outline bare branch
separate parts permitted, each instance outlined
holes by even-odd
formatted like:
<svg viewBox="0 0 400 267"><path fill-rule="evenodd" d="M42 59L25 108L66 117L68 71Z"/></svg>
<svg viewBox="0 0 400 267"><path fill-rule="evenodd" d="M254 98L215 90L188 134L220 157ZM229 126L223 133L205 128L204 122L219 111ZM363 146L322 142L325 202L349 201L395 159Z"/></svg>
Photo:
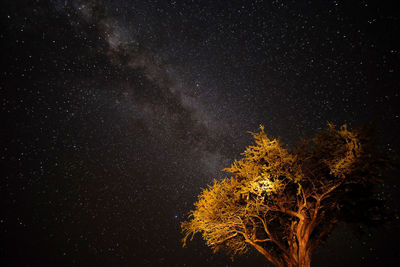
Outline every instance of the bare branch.
<svg viewBox="0 0 400 267"><path fill-rule="evenodd" d="M233 234L232 235L227 237L222 240L215 242L215 244L221 244L227 241L228 240L233 238L237 236L238 234L237 232Z"/></svg>

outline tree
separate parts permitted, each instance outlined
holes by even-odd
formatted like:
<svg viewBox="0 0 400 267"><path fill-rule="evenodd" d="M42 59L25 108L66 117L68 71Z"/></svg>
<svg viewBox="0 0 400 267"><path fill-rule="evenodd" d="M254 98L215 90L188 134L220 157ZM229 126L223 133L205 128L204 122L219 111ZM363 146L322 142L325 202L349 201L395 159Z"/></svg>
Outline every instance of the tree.
<svg viewBox="0 0 400 267"><path fill-rule="evenodd" d="M213 183L201 192L195 205L195 209L190 212L188 220L182 223L183 245L197 233L201 233L206 242L215 252L222 248L232 255L245 253L252 246L269 261L277 266L310 266L312 254L319 244L323 243L339 221L354 223L375 223L383 220L382 199L374 193L374 186L387 166L385 159L376 151L372 136L365 128L351 131L345 125L337 129L333 124L328 124L328 128L319 132L310 140L303 140L291 150L287 149L279 139L271 139L266 135L262 126L260 132L253 133L255 144L247 147L242 154L243 158L233 163L231 167L223 170L230 172L234 176Z"/></svg>

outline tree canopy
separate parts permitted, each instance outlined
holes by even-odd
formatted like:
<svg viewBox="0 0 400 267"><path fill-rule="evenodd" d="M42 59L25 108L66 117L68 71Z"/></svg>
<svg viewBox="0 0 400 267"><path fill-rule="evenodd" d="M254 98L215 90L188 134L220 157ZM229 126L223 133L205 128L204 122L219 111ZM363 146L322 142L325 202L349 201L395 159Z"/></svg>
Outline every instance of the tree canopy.
<svg viewBox="0 0 400 267"><path fill-rule="evenodd" d="M200 233L208 246L217 251L222 248L232 255L241 254L253 247L275 266L309 266L313 252L327 237L338 222L377 222L383 220L382 199L374 193L373 186L379 182L381 174L387 166L383 157L377 151L371 133L365 129L350 131L346 125L339 128L329 123L327 129L320 131L311 139L302 141L290 150L278 139L268 137L261 125L259 133L252 133L255 143L247 147L242 154L243 158L234 162L231 167L223 170L234 175L220 181L214 180L213 184L202 190L188 219L181 224L184 235L183 242L184 246L188 238L192 239L195 234Z"/></svg>

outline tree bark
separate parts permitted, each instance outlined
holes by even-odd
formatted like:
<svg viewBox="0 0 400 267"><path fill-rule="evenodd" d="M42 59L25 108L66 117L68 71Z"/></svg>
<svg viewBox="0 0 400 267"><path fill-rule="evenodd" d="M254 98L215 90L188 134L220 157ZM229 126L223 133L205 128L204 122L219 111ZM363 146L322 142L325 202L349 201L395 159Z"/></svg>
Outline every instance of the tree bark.
<svg viewBox="0 0 400 267"><path fill-rule="evenodd" d="M310 267L311 261L312 250L310 250L310 235L312 230L310 226L311 226L310 220L300 220L297 226L294 236L295 241L291 245L290 251L292 256L286 261L286 265L290 267Z"/></svg>
<svg viewBox="0 0 400 267"><path fill-rule="evenodd" d="M308 239L306 240L301 238L298 243L299 245L297 249L293 251L289 257L283 257L283 261L278 260L273 257L269 254L266 251L263 247L249 240L248 242L270 262L274 264L275 266L280 267L285 267L283 266L292 267L310 267L311 263L311 257L312 251L308 249L309 245Z"/></svg>
<svg viewBox="0 0 400 267"><path fill-rule="evenodd" d="M303 217L299 221L296 228L296 231L293 232L294 236L293 242L290 242L288 250L284 251L284 248L281 248L282 252L282 257L279 259L270 254L261 246L252 240L247 238L247 242L248 242L269 261L278 267L310 267L311 263L311 258L313 250L310 241L310 235L313 230L313 226L315 222L312 220L308 220Z"/></svg>
<svg viewBox="0 0 400 267"><path fill-rule="evenodd" d="M298 258L298 267L309 267L311 262L311 255L309 255L308 244L308 240L304 239L300 239L299 241Z"/></svg>

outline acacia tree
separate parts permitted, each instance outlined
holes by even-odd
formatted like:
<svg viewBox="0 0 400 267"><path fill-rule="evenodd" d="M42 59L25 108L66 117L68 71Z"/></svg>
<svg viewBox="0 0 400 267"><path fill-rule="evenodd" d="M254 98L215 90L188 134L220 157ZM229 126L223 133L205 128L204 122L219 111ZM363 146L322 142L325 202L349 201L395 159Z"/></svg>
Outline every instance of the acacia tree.
<svg viewBox="0 0 400 267"><path fill-rule="evenodd" d="M372 186L379 181L378 177L386 166L383 159L375 150L370 134L363 130L350 131L345 125L337 129L333 124L328 124L328 128L319 132L310 140L302 142L289 151L279 139L271 139L266 135L262 126L260 132L252 133L255 143L242 152L243 158L233 163L231 167L223 170L230 172L234 176L213 183L201 192L195 205L195 209L190 212L188 221L182 222L183 244L197 233L201 233L206 242L215 252L224 247L232 256L244 253L252 246L270 262L277 266L310 266L312 254L319 244L325 240L338 222L374 222L382 219L382 210L378 208L382 201L373 194Z"/></svg>

